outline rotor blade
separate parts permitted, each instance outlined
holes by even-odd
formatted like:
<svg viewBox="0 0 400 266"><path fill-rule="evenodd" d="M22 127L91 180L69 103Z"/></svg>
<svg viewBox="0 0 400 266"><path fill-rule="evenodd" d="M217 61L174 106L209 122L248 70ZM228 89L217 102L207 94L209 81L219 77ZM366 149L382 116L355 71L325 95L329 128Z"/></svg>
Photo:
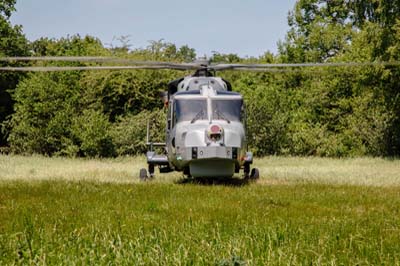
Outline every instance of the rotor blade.
<svg viewBox="0 0 400 266"><path fill-rule="evenodd" d="M45 66L41 67L0 67L0 72L51 72L74 71L78 71L101 70L176 70L183 71L200 69L195 67L191 68L175 66L67 66L63 67L53 66ZM227 70L236 70L258 72L283 73L291 73L301 71L294 69L280 69L276 68L262 69L240 68L242 69L223 69L220 71Z"/></svg>
<svg viewBox="0 0 400 266"><path fill-rule="evenodd" d="M199 69L204 67L197 63L179 63L156 61L142 61L129 59L125 58L111 57L80 57L70 56L49 57L43 56L45 57L0 57L0 62L29 62L33 61L40 62L78 62L99 63L103 63L116 64L126 66L144 66L145 69L149 66L161 66L166 68L164 69L194 70Z"/></svg>
<svg viewBox="0 0 400 266"><path fill-rule="evenodd" d="M149 66L142 65L144 66L70 66L60 67L56 66L30 67L0 67L0 71L5 71L12 72L10 71L19 72L49 72L72 71L96 70L136 70L140 69L147 70L181 70L196 69L194 68L190 68L179 66L162 66L152 65L154 66L148 65Z"/></svg>
<svg viewBox="0 0 400 266"><path fill-rule="evenodd" d="M110 57L96 57L82 56L84 57L76 56L44 56L42 57L0 57L0 61L6 62L23 61L55 61L76 62L107 62L112 61L120 58Z"/></svg>
<svg viewBox="0 0 400 266"><path fill-rule="evenodd" d="M250 71L257 70L261 70L259 71L275 68L297 68L320 67L351 67L374 66L400 66L400 61L394 61L392 62L348 62L326 63L296 63L274 64L217 64L209 68L217 71L230 70L246 70Z"/></svg>
<svg viewBox="0 0 400 266"><path fill-rule="evenodd" d="M203 61L197 61L193 63L175 63L159 61L143 61L117 57L85 56L45 56L41 57L0 57L0 62L32 61L43 61L66 62L86 62L109 63L116 63L128 65L145 65L150 66L154 65L171 66L179 66L197 69L203 67L207 67ZM292 68L301 67L323 67L370 66L378 65L389 66L396 66L400 65L400 61L393 61L391 62L343 62L321 63L289 63L267 64L224 64L224 63L212 65L208 65L208 68L216 70L235 69L246 69L244 68L252 69L275 68L283 68L288 67Z"/></svg>
<svg viewBox="0 0 400 266"><path fill-rule="evenodd" d="M58 62L85 62L106 63L118 63L138 65L164 65L175 64L170 62L154 61L146 61L134 60L126 58L112 57L101 57L79 56L44 56L42 57L0 57L0 61L5 62L31 61L38 61L36 62L42 61L49 62L47 61Z"/></svg>
<svg viewBox="0 0 400 266"><path fill-rule="evenodd" d="M162 69L185 70L191 70L206 69L218 71L231 70L277 72L276 69L283 69L288 68L292 69L299 68L324 67L348 67L383 66L400 66L400 61L384 62L343 62L321 63L292 63L270 64L220 64L208 65L209 62L197 61L194 63L177 63L153 61L141 61L115 57L91 57L69 56L49 57L45 56L43 57L0 57L0 62L38 61L47 62L79 62L116 64L121 66L79 66L75 67L71 66L66 67L56 66L18 67L0 67L0 71L39 71L43 72L48 71L89 70L116 70L139 69ZM270 70L275 69L275 71Z"/></svg>

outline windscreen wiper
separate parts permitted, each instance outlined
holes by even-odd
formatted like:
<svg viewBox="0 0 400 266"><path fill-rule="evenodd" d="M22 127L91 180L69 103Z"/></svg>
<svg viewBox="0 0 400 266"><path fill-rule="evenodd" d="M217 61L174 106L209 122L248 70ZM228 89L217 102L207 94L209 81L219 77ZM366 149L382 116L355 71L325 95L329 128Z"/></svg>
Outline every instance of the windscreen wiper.
<svg viewBox="0 0 400 266"><path fill-rule="evenodd" d="M215 109L214 112L215 113L217 114L217 118L220 119L221 119L225 120L228 124L232 122L227 118L224 116L225 115L218 110L220 109Z"/></svg>
<svg viewBox="0 0 400 266"><path fill-rule="evenodd" d="M203 109L202 111L201 109L191 121L192 124L199 119L203 117L204 113Z"/></svg>

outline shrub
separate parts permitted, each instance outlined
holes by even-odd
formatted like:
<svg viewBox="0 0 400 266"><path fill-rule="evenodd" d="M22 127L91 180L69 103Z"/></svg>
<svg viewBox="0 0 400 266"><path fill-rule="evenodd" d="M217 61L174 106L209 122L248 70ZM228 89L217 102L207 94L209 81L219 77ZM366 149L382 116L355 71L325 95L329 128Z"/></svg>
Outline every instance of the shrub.
<svg viewBox="0 0 400 266"><path fill-rule="evenodd" d="M74 141L63 150L70 151L78 150L80 155L90 157L110 157L116 155L114 145L112 141L112 138L109 132L111 124L110 123L105 115L99 111L91 110L83 110L82 115L74 117L72 120L72 135Z"/></svg>
<svg viewBox="0 0 400 266"><path fill-rule="evenodd" d="M166 112L160 109L157 109L153 111L144 111L136 115L128 115L124 117L120 117L115 124L113 124L111 131L112 138L118 155L134 155L144 153L147 151L146 140L147 123L150 122L150 141L155 142L165 142L165 134Z"/></svg>

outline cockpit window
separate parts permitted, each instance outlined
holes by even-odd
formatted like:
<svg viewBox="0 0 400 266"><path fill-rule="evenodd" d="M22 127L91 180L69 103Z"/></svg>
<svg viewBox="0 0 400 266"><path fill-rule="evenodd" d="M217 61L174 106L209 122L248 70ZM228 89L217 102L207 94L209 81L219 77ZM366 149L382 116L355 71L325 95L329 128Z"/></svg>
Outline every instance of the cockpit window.
<svg viewBox="0 0 400 266"><path fill-rule="evenodd" d="M231 99L227 100L212 100L212 119L217 120L226 120L227 122L234 121L239 121L241 120L242 110L243 101L240 99L235 100Z"/></svg>
<svg viewBox="0 0 400 266"><path fill-rule="evenodd" d="M180 99L175 101L175 108L176 122L189 121L203 120L208 119L207 110L207 100L205 99L198 100L197 98L196 100L190 99Z"/></svg>

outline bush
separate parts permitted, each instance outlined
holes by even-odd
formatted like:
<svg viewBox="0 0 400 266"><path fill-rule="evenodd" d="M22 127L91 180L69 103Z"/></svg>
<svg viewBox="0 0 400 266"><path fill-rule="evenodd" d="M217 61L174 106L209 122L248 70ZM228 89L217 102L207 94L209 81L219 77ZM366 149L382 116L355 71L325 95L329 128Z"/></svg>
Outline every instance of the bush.
<svg viewBox="0 0 400 266"><path fill-rule="evenodd" d="M112 138L118 155L135 155L145 153L147 150L146 141L147 123L150 122L150 141L155 142L165 142L166 111L161 109L157 109L153 111L144 111L136 115L128 115L124 117L120 117L111 129Z"/></svg>
<svg viewBox="0 0 400 266"><path fill-rule="evenodd" d="M89 157L108 157L115 156L116 154L112 138L109 132L111 125L106 116L99 111L91 110L84 110L82 115L74 117L72 120L72 133L73 141L66 147L65 151L78 151L79 155Z"/></svg>
<svg viewBox="0 0 400 266"><path fill-rule="evenodd" d="M15 104L15 113L9 123L11 130L8 140L13 151L19 153L38 153L50 155L61 150L63 139L71 139L71 118L78 114L77 104L79 97L79 89L70 81L80 79L77 73L69 73L47 74L37 74L31 75L26 79L19 83L14 96Z"/></svg>

